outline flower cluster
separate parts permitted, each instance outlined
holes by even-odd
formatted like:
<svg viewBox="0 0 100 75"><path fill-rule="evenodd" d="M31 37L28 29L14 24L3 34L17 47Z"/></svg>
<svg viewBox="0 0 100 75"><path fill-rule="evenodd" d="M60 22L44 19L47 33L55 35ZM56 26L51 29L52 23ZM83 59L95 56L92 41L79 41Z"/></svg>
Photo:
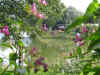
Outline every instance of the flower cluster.
<svg viewBox="0 0 100 75"><path fill-rule="evenodd" d="M35 65L34 71L36 74L39 70L39 67L42 66L43 66L44 72L47 72L48 71L48 67L47 63L44 62L45 58L46 57L40 57L34 60L35 61L34 65ZM33 47L30 51L29 54L32 56L38 57L38 52L37 48Z"/></svg>
<svg viewBox="0 0 100 75"><path fill-rule="evenodd" d="M7 25L3 27L4 28L0 30L1 33L3 33L7 36L11 35L10 34L9 29L8 31L8 26Z"/></svg>
<svg viewBox="0 0 100 75"><path fill-rule="evenodd" d="M38 18L43 19L44 17L42 12L38 12L37 9L35 1L32 5L32 8L31 9L33 14L38 17ZM48 31L48 28L46 24L44 24L43 23L42 28L44 31ZM44 5L48 5L47 4L46 0L39 0L40 3Z"/></svg>
<svg viewBox="0 0 100 75"><path fill-rule="evenodd" d="M37 10L36 3L34 3L33 2L32 7L31 9L33 14L41 19L43 19L43 15L42 12L37 12ZM40 3L44 5L47 5L47 2L44 0L40 0Z"/></svg>
<svg viewBox="0 0 100 75"><path fill-rule="evenodd" d="M43 66L44 72L47 72L48 70L48 64L43 62L45 59L46 58L42 57L38 59L35 61L35 66L36 66L34 70L35 73L39 71L38 66Z"/></svg>
<svg viewBox="0 0 100 75"><path fill-rule="evenodd" d="M38 14L37 10L36 3L34 3L33 2L32 7L31 9L33 14L41 19L43 19L43 15L42 12L39 12Z"/></svg>
<svg viewBox="0 0 100 75"><path fill-rule="evenodd" d="M76 46L80 46L84 45L83 38L82 39L80 35L82 35L86 33L87 32L88 32L87 28L83 26L82 29L82 30L80 33L76 33L75 36L75 40L74 41L76 44Z"/></svg>

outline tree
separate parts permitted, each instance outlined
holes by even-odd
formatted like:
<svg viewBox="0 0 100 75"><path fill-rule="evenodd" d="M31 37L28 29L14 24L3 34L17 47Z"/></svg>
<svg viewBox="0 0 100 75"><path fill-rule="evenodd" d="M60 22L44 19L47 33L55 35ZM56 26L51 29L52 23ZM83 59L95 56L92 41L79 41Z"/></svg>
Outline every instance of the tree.
<svg viewBox="0 0 100 75"><path fill-rule="evenodd" d="M67 24L70 24L74 22L76 18L83 15L83 13L75 9L75 8L71 6L69 7L68 7L64 13L63 17L63 21L66 21L63 23Z"/></svg>

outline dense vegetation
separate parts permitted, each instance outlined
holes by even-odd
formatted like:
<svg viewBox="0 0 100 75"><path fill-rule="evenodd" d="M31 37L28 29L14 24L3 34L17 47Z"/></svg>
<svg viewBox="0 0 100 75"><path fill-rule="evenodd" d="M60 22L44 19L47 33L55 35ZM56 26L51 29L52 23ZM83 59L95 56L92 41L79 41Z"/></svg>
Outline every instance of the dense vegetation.
<svg viewBox="0 0 100 75"><path fill-rule="evenodd" d="M97 0L93 0L88 7L84 15L83 15L79 12L76 13L80 13L80 15L70 15L66 8L60 1L61 0L26 0L28 1L22 0L1 0L0 3L0 32L2 39L0 40L0 44L1 50L3 50L8 48L13 51L9 54L9 58L6 60L9 60L9 63L3 64L5 58L0 57L0 75L99 75L100 73L100 45L100 25L99 21L100 17L100 5ZM67 23L71 24L69 25L68 25L65 31L66 32L53 31L49 28L54 26L56 25L58 21L64 24ZM67 19L70 19L68 23ZM73 21L70 20L71 18ZM99 23L97 24L94 23Z"/></svg>

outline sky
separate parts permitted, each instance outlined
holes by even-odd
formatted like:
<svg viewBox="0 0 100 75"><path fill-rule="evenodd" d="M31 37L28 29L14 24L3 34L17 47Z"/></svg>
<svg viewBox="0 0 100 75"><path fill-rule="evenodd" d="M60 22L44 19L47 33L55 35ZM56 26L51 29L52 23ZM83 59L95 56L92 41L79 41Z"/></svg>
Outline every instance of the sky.
<svg viewBox="0 0 100 75"><path fill-rule="evenodd" d="M62 1L65 5L65 6L69 7L67 6L72 6L76 8L76 9L80 11L85 12L88 6L92 1L93 0L61 0L61 3ZM100 1L100 0L99 0L99 1Z"/></svg>

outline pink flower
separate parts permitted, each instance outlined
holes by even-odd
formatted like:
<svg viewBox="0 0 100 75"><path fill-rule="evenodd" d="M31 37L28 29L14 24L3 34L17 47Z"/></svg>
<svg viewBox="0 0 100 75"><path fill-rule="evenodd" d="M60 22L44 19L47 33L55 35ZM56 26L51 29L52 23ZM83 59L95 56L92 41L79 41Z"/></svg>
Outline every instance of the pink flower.
<svg viewBox="0 0 100 75"><path fill-rule="evenodd" d="M36 50L38 49L33 47L30 51L29 53L32 55L37 55L38 51Z"/></svg>
<svg viewBox="0 0 100 75"><path fill-rule="evenodd" d="M41 61L45 60L45 57L42 57L38 60Z"/></svg>
<svg viewBox="0 0 100 75"><path fill-rule="evenodd" d="M46 0L41 0L41 2L43 5L47 5L47 4Z"/></svg>
<svg viewBox="0 0 100 75"><path fill-rule="evenodd" d="M77 41L82 41L82 38L78 38Z"/></svg>
<svg viewBox="0 0 100 75"><path fill-rule="evenodd" d="M43 62L45 59L45 57L40 57L40 58L36 60L34 64L36 65L34 66L36 66L34 71L36 72L34 73L38 72L38 67L43 66L44 70L44 72L47 72L48 70L48 64Z"/></svg>
<svg viewBox="0 0 100 75"><path fill-rule="evenodd" d="M4 33L8 31L8 26L4 26L2 30L3 33L4 31Z"/></svg>
<svg viewBox="0 0 100 75"><path fill-rule="evenodd" d="M75 36L76 39L75 42L81 41L83 39L81 38L80 37L80 33L77 33Z"/></svg>
<svg viewBox="0 0 100 75"><path fill-rule="evenodd" d="M37 18L38 17L41 19L43 19L43 14L41 12L37 14Z"/></svg>
<svg viewBox="0 0 100 75"><path fill-rule="evenodd" d="M80 46L84 45L84 43L85 42L81 41L79 42Z"/></svg>
<svg viewBox="0 0 100 75"><path fill-rule="evenodd" d="M77 45L78 47L84 45L84 42L82 41L80 41L76 43L76 47Z"/></svg>
<svg viewBox="0 0 100 75"><path fill-rule="evenodd" d="M32 7L32 11L33 13L37 11L36 4L37 3L33 3Z"/></svg>
<svg viewBox="0 0 100 75"><path fill-rule="evenodd" d="M9 31L5 31L5 35L8 36L10 35L10 32Z"/></svg>
<svg viewBox="0 0 100 75"><path fill-rule="evenodd" d="M42 62L37 60L35 63L36 66L39 66L43 64Z"/></svg>
<svg viewBox="0 0 100 75"><path fill-rule="evenodd" d="M5 29L8 29L8 26L4 26Z"/></svg>
<svg viewBox="0 0 100 75"><path fill-rule="evenodd" d="M41 57L35 61L35 65L39 66L45 64L43 62L45 59L45 57Z"/></svg>
<svg viewBox="0 0 100 75"><path fill-rule="evenodd" d="M0 28L0 33L2 33L2 30Z"/></svg>
<svg viewBox="0 0 100 75"><path fill-rule="evenodd" d="M77 38L79 39L75 39L74 42L82 41L82 38Z"/></svg>
<svg viewBox="0 0 100 75"><path fill-rule="evenodd" d="M80 37L80 33L78 33L75 35L76 39L78 39Z"/></svg>
<svg viewBox="0 0 100 75"><path fill-rule="evenodd" d="M79 47L80 45L79 41L78 43L77 41L76 46Z"/></svg>
<svg viewBox="0 0 100 75"><path fill-rule="evenodd" d="M82 33L84 33L88 32L87 28L86 27L82 27Z"/></svg>
<svg viewBox="0 0 100 75"><path fill-rule="evenodd" d="M47 25L45 24L42 25L43 30L48 31Z"/></svg>
<svg viewBox="0 0 100 75"><path fill-rule="evenodd" d="M8 31L8 26L4 26L4 27L1 32L5 33L5 35L9 36L10 34L9 29Z"/></svg>

